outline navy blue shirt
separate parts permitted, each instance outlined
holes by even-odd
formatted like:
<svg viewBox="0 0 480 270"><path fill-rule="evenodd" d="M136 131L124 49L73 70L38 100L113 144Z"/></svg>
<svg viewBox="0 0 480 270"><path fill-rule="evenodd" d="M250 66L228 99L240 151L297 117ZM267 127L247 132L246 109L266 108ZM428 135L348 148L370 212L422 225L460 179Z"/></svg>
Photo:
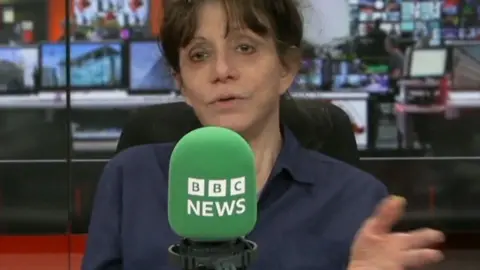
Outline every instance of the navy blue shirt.
<svg viewBox="0 0 480 270"><path fill-rule="evenodd" d="M289 130L285 129L283 146L270 177L260 196L258 204L258 219L255 229L246 237L259 245L259 259L248 269L255 270L345 270L348 263L349 252L354 236L364 220L370 216L376 206L387 194L385 186L369 174L344 163L313 151L303 148ZM180 238L176 236L169 226L167 215L168 164L174 144L156 144L130 148L113 158L106 166L98 186L90 224L88 242L82 270L175 270L169 264L167 248L171 245L179 242Z"/></svg>

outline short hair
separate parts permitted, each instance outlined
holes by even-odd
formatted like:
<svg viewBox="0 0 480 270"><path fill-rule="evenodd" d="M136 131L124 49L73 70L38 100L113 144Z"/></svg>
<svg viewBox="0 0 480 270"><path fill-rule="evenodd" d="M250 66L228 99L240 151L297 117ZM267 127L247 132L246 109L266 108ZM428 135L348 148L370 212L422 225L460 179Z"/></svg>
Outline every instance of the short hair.
<svg viewBox="0 0 480 270"><path fill-rule="evenodd" d="M221 2L225 8L228 19L225 34L230 30L232 25L246 28L261 36L270 36L275 42L278 56L283 65L288 67L292 64L299 66L301 58L301 46L303 38L303 20L297 0L215 0ZM194 36L197 27L198 11L205 2L214 0L166 0L164 4L164 19L160 36L162 49L166 60L174 72L180 72L179 57L180 48L187 46ZM325 123L309 114L306 109L299 107L288 92L280 97L280 122L293 122L286 119L295 118L295 124L303 127L310 143L307 144L311 148L320 148L323 142L318 142L318 138L329 132L325 127Z"/></svg>
<svg viewBox="0 0 480 270"><path fill-rule="evenodd" d="M261 36L265 36L270 35L275 41L279 57L285 65L288 57L290 50L299 50L303 36L303 21L296 0L216 0L221 2L225 8L228 18L228 23L224 33L228 34L232 24L241 27L247 28ZM180 48L187 46L192 39L198 26L197 23L198 9L206 2L212 0L172 0L165 3L164 21L162 25L161 37L163 52L168 62L174 71L178 72L180 68L179 63L179 52Z"/></svg>

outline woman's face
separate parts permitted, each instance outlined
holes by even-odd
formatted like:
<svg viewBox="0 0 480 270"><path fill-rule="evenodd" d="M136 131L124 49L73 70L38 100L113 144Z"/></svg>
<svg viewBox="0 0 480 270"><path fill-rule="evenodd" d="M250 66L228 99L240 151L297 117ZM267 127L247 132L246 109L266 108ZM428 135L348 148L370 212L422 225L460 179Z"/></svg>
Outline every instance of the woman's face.
<svg viewBox="0 0 480 270"><path fill-rule="evenodd" d="M252 127L265 125L269 121L274 121L277 116L280 97L292 83L295 75L282 65L272 38L265 38L245 29L232 28L226 36L225 32L227 20L225 11L220 1L206 1L198 15L198 28L191 43L180 51L180 72L177 76L177 80L187 103L193 107L202 124L208 126L212 125L225 127L240 132L248 132Z"/></svg>

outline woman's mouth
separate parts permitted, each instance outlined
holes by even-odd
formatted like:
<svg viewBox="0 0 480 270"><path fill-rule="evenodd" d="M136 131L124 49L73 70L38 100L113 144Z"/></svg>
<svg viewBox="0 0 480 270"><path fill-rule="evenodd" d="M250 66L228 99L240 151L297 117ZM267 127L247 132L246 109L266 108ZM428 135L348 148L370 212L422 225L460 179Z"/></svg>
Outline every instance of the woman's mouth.
<svg viewBox="0 0 480 270"><path fill-rule="evenodd" d="M225 98L222 98L217 101L219 102L227 102L232 101L236 99L236 97L229 97Z"/></svg>
<svg viewBox="0 0 480 270"><path fill-rule="evenodd" d="M232 97L228 97L220 98L214 102L214 105L217 107L221 109L229 109L233 108L239 104L242 99L237 97L231 96Z"/></svg>

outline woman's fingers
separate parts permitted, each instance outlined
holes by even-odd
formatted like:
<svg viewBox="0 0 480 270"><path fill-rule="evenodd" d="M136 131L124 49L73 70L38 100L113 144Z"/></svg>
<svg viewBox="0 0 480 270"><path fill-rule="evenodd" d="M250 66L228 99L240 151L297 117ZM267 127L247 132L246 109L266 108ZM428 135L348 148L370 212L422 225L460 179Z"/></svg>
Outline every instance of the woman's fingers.
<svg viewBox="0 0 480 270"><path fill-rule="evenodd" d="M443 233L439 231L431 229L426 228L412 231L408 233L403 237L401 245L402 249L410 249L429 248L433 246L445 242L445 237Z"/></svg>
<svg viewBox="0 0 480 270"><path fill-rule="evenodd" d="M402 255L401 262L402 266L408 269L421 267L429 264L436 263L442 261L444 257L441 251L436 250L432 249L418 249L414 250L404 251Z"/></svg>
<svg viewBox="0 0 480 270"><path fill-rule="evenodd" d="M394 196L390 196L383 200L377 208L373 216L368 220L363 229L368 233L375 234L385 234L390 233L392 228L400 219L403 215L405 211L406 204L406 200L402 197Z"/></svg>
<svg viewBox="0 0 480 270"><path fill-rule="evenodd" d="M390 270L409 269L439 262L443 259L443 254L439 251L431 248L435 245L444 241L445 238L442 232L430 229L424 229L416 230L405 233L391 233L392 228L400 219L405 211L406 201L401 197L391 196L380 203L375 212L366 222L360 230L352 247L352 255L349 269L353 270L362 269L381 269Z"/></svg>

